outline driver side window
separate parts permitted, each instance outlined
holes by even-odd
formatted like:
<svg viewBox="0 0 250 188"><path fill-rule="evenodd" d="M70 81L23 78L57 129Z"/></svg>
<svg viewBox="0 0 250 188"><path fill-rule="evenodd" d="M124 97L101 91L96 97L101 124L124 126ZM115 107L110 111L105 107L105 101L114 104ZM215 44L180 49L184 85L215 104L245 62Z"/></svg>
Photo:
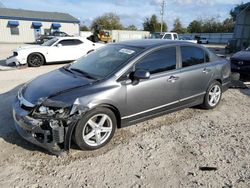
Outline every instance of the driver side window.
<svg viewBox="0 0 250 188"><path fill-rule="evenodd" d="M135 66L135 70L139 70L137 69L149 71L152 74L160 73L163 72L176 69L176 47L169 47L167 48L163 48L155 51L151 53L145 57L138 63Z"/></svg>

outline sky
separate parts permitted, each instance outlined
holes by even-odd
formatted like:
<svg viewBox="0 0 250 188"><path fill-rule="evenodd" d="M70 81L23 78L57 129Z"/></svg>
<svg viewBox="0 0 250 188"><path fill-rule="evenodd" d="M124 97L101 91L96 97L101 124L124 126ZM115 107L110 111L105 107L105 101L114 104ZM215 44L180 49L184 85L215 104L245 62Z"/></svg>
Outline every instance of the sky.
<svg viewBox="0 0 250 188"><path fill-rule="evenodd" d="M145 18L149 17L153 14L156 14L160 21L160 5L163 0L0 0L1 3L8 8L17 8L42 11L63 12L68 13L84 22L88 27L96 17L108 12L114 12L119 16L123 25L126 26L133 24L138 28L142 30L142 24ZM174 19L179 18L184 26L186 26L193 20L199 18L205 19L207 18L214 17L220 20L223 20L229 16L229 11L237 4L249 2L249 0L165 0L166 4L165 9L164 20L171 31Z"/></svg>

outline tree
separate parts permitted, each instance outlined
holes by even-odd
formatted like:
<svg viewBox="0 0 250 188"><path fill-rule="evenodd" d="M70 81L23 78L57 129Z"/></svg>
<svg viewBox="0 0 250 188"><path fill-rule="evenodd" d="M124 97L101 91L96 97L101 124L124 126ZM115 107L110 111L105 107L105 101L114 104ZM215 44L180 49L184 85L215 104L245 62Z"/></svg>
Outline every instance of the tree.
<svg viewBox="0 0 250 188"><path fill-rule="evenodd" d="M136 26L132 24L133 25L129 25L127 28L126 26L126 30L137 30Z"/></svg>
<svg viewBox="0 0 250 188"><path fill-rule="evenodd" d="M81 25L80 27L80 31L89 31L90 29L85 25Z"/></svg>
<svg viewBox="0 0 250 188"><path fill-rule="evenodd" d="M223 29L224 31L222 32L233 32L234 30L235 23L232 17L230 18L228 18L223 21Z"/></svg>
<svg viewBox="0 0 250 188"><path fill-rule="evenodd" d="M202 20L193 20L189 25L187 29L189 33L201 33L202 31Z"/></svg>
<svg viewBox="0 0 250 188"><path fill-rule="evenodd" d="M94 19L91 25L91 29L92 29L97 25L99 25L103 27L103 29L110 30L118 30L123 29L123 27L121 23L120 24L120 20L119 16L114 13L107 13Z"/></svg>
<svg viewBox="0 0 250 188"><path fill-rule="evenodd" d="M179 18L175 19L174 22L173 27L174 27L172 31L173 32L175 32L179 34L184 33L186 33L186 28L183 27L181 22Z"/></svg>
<svg viewBox="0 0 250 188"><path fill-rule="evenodd" d="M150 31L152 33L156 32L160 32L161 30L161 24L158 20L156 15L152 15L151 18L146 17L143 23L143 27L144 31ZM164 21L163 24L162 31L165 32L168 30L167 25Z"/></svg>

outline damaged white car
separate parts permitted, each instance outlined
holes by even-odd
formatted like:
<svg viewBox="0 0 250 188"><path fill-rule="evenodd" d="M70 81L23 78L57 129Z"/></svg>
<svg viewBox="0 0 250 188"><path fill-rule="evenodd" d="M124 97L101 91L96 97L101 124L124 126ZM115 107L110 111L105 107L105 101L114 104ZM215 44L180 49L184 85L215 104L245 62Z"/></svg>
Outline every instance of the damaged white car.
<svg viewBox="0 0 250 188"><path fill-rule="evenodd" d="M60 62L73 61L105 45L104 44L98 43L94 43L86 39L79 37L56 37L46 42L41 45L32 45L23 47L13 50L13 56L6 58L6 64L9 65L13 64L17 66L27 64L32 67L38 67L44 64L51 62Z"/></svg>

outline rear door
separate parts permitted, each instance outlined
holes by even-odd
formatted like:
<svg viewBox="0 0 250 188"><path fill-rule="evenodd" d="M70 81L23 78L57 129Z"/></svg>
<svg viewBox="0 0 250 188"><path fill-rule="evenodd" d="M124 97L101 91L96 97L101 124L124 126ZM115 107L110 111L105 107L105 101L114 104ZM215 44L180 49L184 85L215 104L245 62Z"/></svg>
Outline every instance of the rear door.
<svg viewBox="0 0 250 188"><path fill-rule="evenodd" d="M180 96L181 100L190 99L196 99L196 97L204 95L207 89L209 83L213 75L214 70L214 66L213 64L209 62L209 57L206 51L201 48L194 46L181 46L180 48L181 62L180 85Z"/></svg>
<svg viewBox="0 0 250 188"><path fill-rule="evenodd" d="M179 83L179 71L180 71L177 67L178 58L176 52L176 47L164 47L164 48L156 50L147 55L137 62L133 70L145 70L149 71L151 75L149 80L142 80L137 84L130 83L125 86L127 91L127 111L126 116L122 119L135 119L140 118L140 116L144 117L150 114L153 114L171 107L173 105L177 105L179 97L178 93Z"/></svg>

